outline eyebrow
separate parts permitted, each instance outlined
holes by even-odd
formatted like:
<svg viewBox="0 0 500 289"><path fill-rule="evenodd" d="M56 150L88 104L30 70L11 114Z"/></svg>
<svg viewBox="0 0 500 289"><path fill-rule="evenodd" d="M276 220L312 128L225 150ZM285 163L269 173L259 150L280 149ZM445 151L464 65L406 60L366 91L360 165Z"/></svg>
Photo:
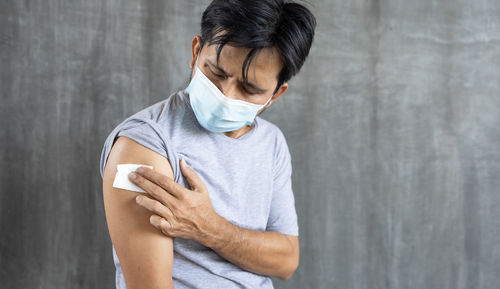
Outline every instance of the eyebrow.
<svg viewBox="0 0 500 289"><path fill-rule="evenodd" d="M260 88L260 87L250 82L241 82L241 81L239 82L257 91L257 93L263 93L267 92L267 89ZM208 63L221 72L226 75L230 77L232 76L232 75L228 73L221 67L215 64L209 60L207 58Z"/></svg>

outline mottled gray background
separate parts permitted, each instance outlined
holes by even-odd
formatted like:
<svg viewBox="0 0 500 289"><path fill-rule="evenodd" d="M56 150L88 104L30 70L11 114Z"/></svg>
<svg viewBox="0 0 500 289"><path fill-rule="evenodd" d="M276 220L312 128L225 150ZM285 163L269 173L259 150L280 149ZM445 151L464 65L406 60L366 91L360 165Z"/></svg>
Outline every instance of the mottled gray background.
<svg viewBox="0 0 500 289"><path fill-rule="evenodd" d="M289 91L261 116L279 125L287 138L293 159L293 182L300 227L301 262L298 270L288 282L275 279L275 288L401 289L500 288L500 2L495 0L453 1L382 0L378 1L310 0L308 5L318 18L317 34L308 59L299 75L290 81ZM0 288L113 288L115 271L102 200L99 159L104 139L112 128L128 116L186 86L189 78L190 41L199 30L200 16L209 1L161 0L14 1L0 1L0 140L1 165L0 180Z"/></svg>

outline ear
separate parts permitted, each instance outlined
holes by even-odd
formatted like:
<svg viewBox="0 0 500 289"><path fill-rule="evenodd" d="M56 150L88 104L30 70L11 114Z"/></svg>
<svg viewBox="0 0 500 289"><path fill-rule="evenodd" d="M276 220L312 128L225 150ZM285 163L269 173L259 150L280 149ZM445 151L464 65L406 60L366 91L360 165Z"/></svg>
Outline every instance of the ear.
<svg viewBox="0 0 500 289"><path fill-rule="evenodd" d="M196 35L192 40L191 46L192 58L189 65L192 70L194 65L195 64L197 55L199 51L201 48L200 43L201 45L201 37L200 35Z"/></svg>
<svg viewBox="0 0 500 289"><path fill-rule="evenodd" d="M288 83L286 82L282 84L278 89L269 102L264 108L264 109L268 107L275 101L279 99L281 95L282 95L287 91L288 87Z"/></svg>

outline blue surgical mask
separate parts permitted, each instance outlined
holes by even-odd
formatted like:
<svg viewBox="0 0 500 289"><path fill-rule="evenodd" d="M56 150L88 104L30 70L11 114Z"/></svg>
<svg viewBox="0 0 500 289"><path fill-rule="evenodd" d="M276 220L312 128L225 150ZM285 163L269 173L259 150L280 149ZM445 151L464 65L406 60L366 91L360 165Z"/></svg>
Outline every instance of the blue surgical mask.
<svg viewBox="0 0 500 289"><path fill-rule="evenodd" d="M215 132L224 132L236 130L246 125L251 125L258 111L266 105L271 100L272 96L267 100L265 104L260 105L240 100L237 100L226 97L210 79L205 76L196 64L196 69L195 73L188 86L185 90L189 95L190 103L196 117L201 126L210 131Z"/></svg>

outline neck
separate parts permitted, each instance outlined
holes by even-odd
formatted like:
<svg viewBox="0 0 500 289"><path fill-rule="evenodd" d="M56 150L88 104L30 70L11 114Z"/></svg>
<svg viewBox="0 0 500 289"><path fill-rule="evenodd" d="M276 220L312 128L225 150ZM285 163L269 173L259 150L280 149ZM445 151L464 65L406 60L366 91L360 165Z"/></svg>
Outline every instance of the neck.
<svg viewBox="0 0 500 289"><path fill-rule="evenodd" d="M234 138L236 139L240 137L246 133L254 127L256 125L252 125L252 127L246 125L241 128L237 130L233 131L223 132L221 132L225 135L229 137Z"/></svg>

